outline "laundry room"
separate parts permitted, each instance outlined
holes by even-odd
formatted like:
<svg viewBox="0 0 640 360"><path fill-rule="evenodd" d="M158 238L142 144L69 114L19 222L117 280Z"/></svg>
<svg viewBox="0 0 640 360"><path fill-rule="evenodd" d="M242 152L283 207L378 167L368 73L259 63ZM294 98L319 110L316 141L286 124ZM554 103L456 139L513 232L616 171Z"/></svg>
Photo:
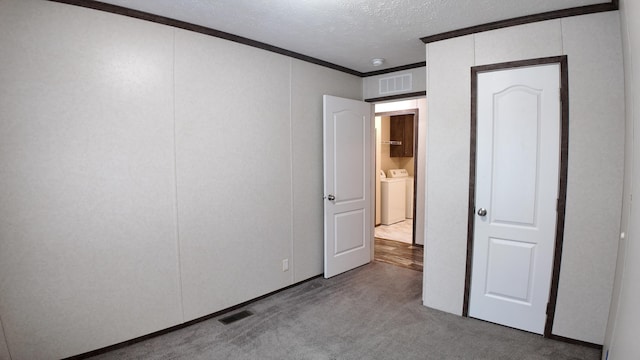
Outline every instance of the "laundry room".
<svg viewBox="0 0 640 360"><path fill-rule="evenodd" d="M425 120L420 117L420 111L425 110L422 116L426 115L426 109L420 107L426 102L424 98L406 101L377 104L375 121L376 135L376 198L375 237L413 244L423 244L423 224L414 224L415 213L422 213L423 209L414 209L415 199L420 194L424 194L425 184L419 180L415 180L416 176L421 177L417 170L420 159L416 158L417 153L416 149L425 145L423 139L427 138L420 131ZM418 190L414 184L421 184ZM416 225L422 225L419 230Z"/></svg>

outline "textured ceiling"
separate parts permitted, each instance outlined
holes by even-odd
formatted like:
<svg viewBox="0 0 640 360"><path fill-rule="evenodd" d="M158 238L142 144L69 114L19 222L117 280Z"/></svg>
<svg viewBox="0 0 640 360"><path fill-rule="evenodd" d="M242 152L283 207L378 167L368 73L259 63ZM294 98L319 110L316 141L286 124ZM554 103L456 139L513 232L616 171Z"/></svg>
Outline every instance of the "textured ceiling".
<svg viewBox="0 0 640 360"><path fill-rule="evenodd" d="M108 3L188 22L237 35L299 53L361 72L367 72L425 61L424 44L420 41L422 37L505 19L580 6L603 3L607 0L374 0L116 0L100 0ZM372 67L370 60L379 57L387 59L383 66Z"/></svg>

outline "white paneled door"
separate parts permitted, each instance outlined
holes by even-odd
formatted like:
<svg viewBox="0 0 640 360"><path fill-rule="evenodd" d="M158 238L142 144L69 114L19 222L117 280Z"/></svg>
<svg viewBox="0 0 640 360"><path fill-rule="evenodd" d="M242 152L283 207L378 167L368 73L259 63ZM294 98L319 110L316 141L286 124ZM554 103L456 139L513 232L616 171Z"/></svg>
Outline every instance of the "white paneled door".
<svg viewBox="0 0 640 360"><path fill-rule="evenodd" d="M555 243L556 211L559 183L561 110L560 101L560 64L549 64L483 72L477 74L477 137L474 234L469 316L540 334L544 333L551 282Z"/></svg>
<svg viewBox="0 0 640 360"><path fill-rule="evenodd" d="M364 102L324 95L323 99L324 119L323 123L324 149L324 275L328 278L368 263L372 260L372 247L373 232L371 207L372 203L372 130L371 105Z"/></svg>

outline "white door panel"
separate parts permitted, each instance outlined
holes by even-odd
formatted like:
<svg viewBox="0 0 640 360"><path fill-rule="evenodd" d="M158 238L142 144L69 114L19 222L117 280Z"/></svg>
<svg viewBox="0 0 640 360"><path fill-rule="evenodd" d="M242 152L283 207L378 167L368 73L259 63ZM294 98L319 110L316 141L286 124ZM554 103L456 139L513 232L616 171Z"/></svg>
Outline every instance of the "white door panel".
<svg viewBox="0 0 640 360"><path fill-rule="evenodd" d="M324 219L325 223L324 246L324 276L328 278L370 262L372 253L371 248L373 233L371 206L372 202L372 130L371 105L364 102L324 95L324 105Z"/></svg>
<svg viewBox="0 0 640 360"><path fill-rule="evenodd" d="M477 85L477 137L475 202L476 210L486 209L486 216L475 215L472 274L469 310L470 316L541 334L544 330L551 280L555 241L556 217L556 204L558 195L560 152L560 74L559 63L479 73Z"/></svg>
<svg viewBox="0 0 640 360"><path fill-rule="evenodd" d="M489 238L488 263L485 294L500 299L507 301L514 301L529 305L531 304L531 289L532 285L531 272L532 260L535 258L533 252L536 244L522 242L506 239Z"/></svg>
<svg viewBox="0 0 640 360"><path fill-rule="evenodd" d="M335 215L335 235L342 235L340 236L335 236L335 239L341 239L342 241L335 241L334 251L333 255L335 256L344 254L344 253L366 247L366 238L364 229L365 223L365 212L362 208L354 211L346 212Z"/></svg>
<svg viewBox="0 0 640 360"><path fill-rule="evenodd" d="M332 136L334 137L333 146L333 159L335 171L333 171L334 195L338 195L335 202L337 204L354 201L363 201L365 197L364 191L365 173L364 174L365 167L368 162L365 157L367 152L364 147L366 134L364 124L368 119L363 119L362 115L352 110L336 111L331 118L333 130Z"/></svg>
<svg viewBox="0 0 640 360"><path fill-rule="evenodd" d="M537 173L538 167L537 161L539 145L538 127L539 129L538 108L540 101L540 90L530 88L523 86L515 86L495 95L493 103L494 112L493 137L492 195L491 208L491 222L501 222L515 224L532 225L535 221L535 210L538 179Z"/></svg>

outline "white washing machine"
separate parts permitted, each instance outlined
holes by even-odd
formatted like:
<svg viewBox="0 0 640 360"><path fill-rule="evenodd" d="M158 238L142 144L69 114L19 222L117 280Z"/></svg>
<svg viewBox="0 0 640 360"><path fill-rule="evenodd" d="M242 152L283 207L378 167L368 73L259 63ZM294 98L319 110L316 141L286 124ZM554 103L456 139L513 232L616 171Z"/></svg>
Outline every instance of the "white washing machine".
<svg viewBox="0 0 640 360"><path fill-rule="evenodd" d="M388 225L405 220L406 192L406 182L404 178L389 178L385 176L383 171L381 171L381 223L384 225Z"/></svg>
<svg viewBox="0 0 640 360"><path fill-rule="evenodd" d="M406 197L405 212L405 216L408 220L413 218L413 208L414 182L414 178L409 175L407 169L389 169L389 178L403 179L405 182L406 189L405 193Z"/></svg>

